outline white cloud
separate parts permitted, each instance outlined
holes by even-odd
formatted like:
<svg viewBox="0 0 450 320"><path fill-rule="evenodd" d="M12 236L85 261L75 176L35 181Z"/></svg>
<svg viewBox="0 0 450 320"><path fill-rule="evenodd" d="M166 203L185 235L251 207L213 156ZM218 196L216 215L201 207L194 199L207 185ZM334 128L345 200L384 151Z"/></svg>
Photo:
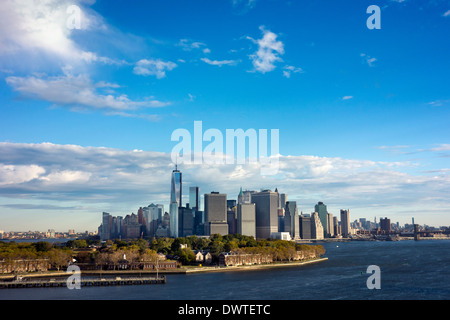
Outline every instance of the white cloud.
<svg viewBox="0 0 450 320"><path fill-rule="evenodd" d="M373 57L371 57L364 53L361 53L360 56L363 57L365 63L366 63L371 67L375 66L374 65L374 62L378 60L377 59Z"/></svg>
<svg viewBox="0 0 450 320"><path fill-rule="evenodd" d="M284 65L283 76L287 77L285 78L290 78L291 73L302 73L304 72L302 68L297 67L288 65L286 65L285 67Z"/></svg>
<svg viewBox="0 0 450 320"><path fill-rule="evenodd" d="M450 16L450 10L447 10L443 15L443 17L447 17Z"/></svg>
<svg viewBox="0 0 450 320"><path fill-rule="evenodd" d="M24 165L6 165L0 164L0 186L15 185L27 182L37 178L41 175L45 173L45 169L42 167L34 164Z"/></svg>
<svg viewBox="0 0 450 320"><path fill-rule="evenodd" d="M345 100L347 100L355 98L352 96L344 96L340 99Z"/></svg>
<svg viewBox="0 0 450 320"><path fill-rule="evenodd" d="M74 107L84 107L98 109L131 110L147 107L162 107L169 104L156 100L136 101L130 100L126 95L110 94L103 94L97 91L103 88L118 88L118 85L101 81L94 84L87 74L73 75L65 70L65 74L61 76L48 77L36 76L21 77L11 76L6 78L6 82L15 90L30 98L44 100L58 105Z"/></svg>
<svg viewBox="0 0 450 320"><path fill-rule="evenodd" d="M24 53L27 55L42 54L62 62L74 64L80 62L90 62L117 63L112 59L99 56L93 52L84 50L71 39L71 33L79 31L76 29L71 29L67 27L67 22L71 15L66 11L72 4L80 7L80 27L81 31L105 28L102 18L92 10L82 5L82 1L72 0L21 1L19 0L9 0L1 2L0 9L0 46L2 49L0 53L13 55Z"/></svg>
<svg viewBox="0 0 450 320"><path fill-rule="evenodd" d="M178 41L178 46L181 46L184 51L191 51L195 49L203 49L201 50L205 53L210 53L210 50L205 43L194 41L187 39L180 39L179 43Z"/></svg>
<svg viewBox="0 0 450 320"><path fill-rule="evenodd" d="M142 59L136 63L135 68L134 66L133 72L138 75L148 76L151 75L155 76L159 79L166 77L166 71L171 71L178 65L170 61L163 61L159 59Z"/></svg>
<svg viewBox="0 0 450 320"><path fill-rule="evenodd" d="M247 38L258 45L258 50L254 54L250 55L255 71L259 72L264 73L272 71L276 68L275 63L282 60L279 56L284 54L284 45L281 41L277 40L277 35L261 26L260 29L263 33L263 37L259 40L255 40L250 37Z"/></svg>
<svg viewBox="0 0 450 320"><path fill-rule="evenodd" d="M234 60L211 60L207 58L201 58L202 61L208 64L218 66L220 67L224 65L234 65L238 62Z"/></svg>

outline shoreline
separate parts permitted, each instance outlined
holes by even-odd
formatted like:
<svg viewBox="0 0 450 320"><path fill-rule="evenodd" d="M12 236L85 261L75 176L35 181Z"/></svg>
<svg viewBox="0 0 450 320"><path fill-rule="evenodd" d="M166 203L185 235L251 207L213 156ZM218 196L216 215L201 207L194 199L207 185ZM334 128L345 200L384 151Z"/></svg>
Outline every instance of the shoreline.
<svg viewBox="0 0 450 320"><path fill-rule="evenodd" d="M219 272L240 271L249 271L267 269L287 267L294 267L301 266L324 261L328 260L327 256L322 258L318 258L304 261L284 262L279 262L267 264L247 265L232 266L220 267L199 267L190 269L186 269L186 274L197 273Z"/></svg>
<svg viewBox="0 0 450 320"><path fill-rule="evenodd" d="M278 262L269 264L230 266L223 267L211 266L204 266L200 267L196 266L190 267L182 267L178 269L170 270L159 270L158 274L162 275L179 274L191 274L202 273L248 271L258 270L273 269L287 267L296 267L321 262L328 260L327 256L326 257L318 258L304 261L284 262ZM133 276L144 277L148 275L154 275L158 273L154 270L130 270L122 271L118 270L96 271L87 270L85 271L81 271L81 276L90 277L97 277L101 278L106 277ZM24 274L19 274L24 278L32 280L36 278L47 279L67 277L73 274L71 272L59 271L52 272L48 272ZM0 281L12 281L16 275L7 274L9 275L0 275Z"/></svg>

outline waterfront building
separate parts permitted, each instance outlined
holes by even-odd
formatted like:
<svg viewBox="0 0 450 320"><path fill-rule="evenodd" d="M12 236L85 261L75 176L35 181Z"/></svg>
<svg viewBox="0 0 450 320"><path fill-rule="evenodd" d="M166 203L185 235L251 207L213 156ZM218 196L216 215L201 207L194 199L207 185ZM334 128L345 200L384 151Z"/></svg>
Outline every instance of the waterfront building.
<svg viewBox="0 0 450 320"><path fill-rule="evenodd" d="M350 221L349 210L340 210L341 220L341 232L343 237L347 237L349 236L351 231L350 226Z"/></svg>
<svg viewBox="0 0 450 320"><path fill-rule="evenodd" d="M333 214L329 213L328 212L327 217L328 232L327 236L329 237L333 237L335 234L334 229Z"/></svg>
<svg viewBox="0 0 450 320"><path fill-rule="evenodd" d="M299 217L300 227L300 235L301 239L311 239L311 218L309 215L305 214L301 214Z"/></svg>
<svg viewBox="0 0 450 320"><path fill-rule="evenodd" d="M390 233L391 231L391 225L390 218L389 220L386 216L383 220L383 218L380 218L380 228L382 232L386 233Z"/></svg>
<svg viewBox="0 0 450 320"><path fill-rule="evenodd" d="M179 210L178 215L178 224L179 228L178 235L180 237L185 237L190 236L194 234L194 218L193 209L192 209L187 206L188 207L179 207L178 210Z"/></svg>
<svg viewBox="0 0 450 320"><path fill-rule="evenodd" d="M182 173L178 170L176 166L172 173L171 182L170 205L169 211L170 219L170 235L175 238L178 237L179 226L178 225L178 208L182 206Z"/></svg>
<svg viewBox="0 0 450 320"><path fill-rule="evenodd" d="M103 212L102 217L102 221L100 239L103 240L108 240L111 238L112 220L112 216L107 212Z"/></svg>
<svg viewBox="0 0 450 320"><path fill-rule="evenodd" d="M254 203L244 203L237 205L237 233L242 235L251 236L256 238L256 222L255 218L256 212Z"/></svg>
<svg viewBox="0 0 450 320"><path fill-rule="evenodd" d="M256 237L258 239L265 239L269 238L272 233L278 232L278 193L267 190L263 190L263 191L251 194L251 202L255 203L255 207Z"/></svg>
<svg viewBox="0 0 450 320"><path fill-rule="evenodd" d="M323 227L321 222L320 217L318 212L315 212L311 214L311 239L323 239L324 237Z"/></svg>
<svg viewBox="0 0 450 320"><path fill-rule="evenodd" d="M323 228L323 232L324 232L323 236L326 237L328 233L328 217L327 206L322 202L317 202L319 203L315 205L315 212L317 212L321 223Z"/></svg>
<svg viewBox="0 0 450 320"><path fill-rule="evenodd" d="M340 236L341 233L340 228L339 222L337 217L333 217L333 223L334 235L336 236Z"/></svg>
<svg viewBox="0 0 450 320"><path fill-rule="evenodd" d="M227 212L227 194L221 194L218 192L212 192L204 195L205 224L206 228L206 235L219 234L224 235L228 235Z"/></svg>
<svg viewBox="0 0 450 320"><path fill-rule="evenodd" d="M285 204L285 216L284 221L286 227L286 223L290 224L289 225L289 229L288 230L285 226L285 231L290 233L290 235L292 239L296 239L300 238L299 222L299 218L297 205L296 201L287 201Z"/></svg>

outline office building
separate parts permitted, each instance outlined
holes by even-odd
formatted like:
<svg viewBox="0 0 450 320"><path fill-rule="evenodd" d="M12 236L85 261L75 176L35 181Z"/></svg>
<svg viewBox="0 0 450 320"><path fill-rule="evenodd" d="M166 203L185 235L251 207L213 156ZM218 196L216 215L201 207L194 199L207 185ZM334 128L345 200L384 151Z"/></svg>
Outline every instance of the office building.
<svg viewBox="0 0 450 320"><path fill-rule="evenodd" d="M198 186L194 186L189 188L189 207L192 207L190 208L200 210L200 204L199 200L200 200L199 188Z"/></svg>
<svg viewBox="0 0 450 320"><path fill-rule="evenodd" d="M267 190L251 194L251 202L255 204L255 208L256 214L255 218L256 226L256 239L266 239L270 237L272 233L278 232L278 193Z"/></svg>
<svg viewBox="0 0 450 320"><path fill-rule="evenodd" d="M341 232L343 237L348 237L350 234L351 229L350 228L350 221L349 210L340 210L341 220Z"/></svg>
<svg viewBox="0 0 450 320"><path fill-rule="evenodd" d="M383 218L380 218L380 228L382 232L386 233L390 233L391 229L391 225L390 218L389 220L386 216L383 220Z"/></svg>
<svg viewBox="0 0 450 320"><path fill-rule="evenodd" d="M301 239L311 239L311 218L309 215L305 214L301 214L299 217L300 226L299 227L300 231L300 235Z"/></svg>
<svg viewBox="0 0 450 320"><path fill-rule="evenodd" d="M311 235L312 239L322 239L324 238L324 234L323 227L321 222L320 217L318 212L315 212L311 214Z"/></svg>
<svg viewBox="0 0 450 320"><path fill-rule="evenodd" d="M255 203L244 203L237 205L237 233L240 234L256 238L256 222L255 218L256 214Z"/></svg>
<svg viewBox="0 0 450 320"><path fill-rule="evenodd" d="M178 215L178 224L179 228L178 233L178 237L185 237L190 236L194 234L194 215L193 211L194 210L189 207L179 207L178 210L179 210Z"/></svg>
<svg viewBox="0 0 450 320"><path fill-rule="evenodd" d="M251 203L251 198L252 194L256 193L256 191L252 191L246 190L247 191L242 191L242 186L240 189L240 192L238 196L238 200L237 204L246 204Z"/></svg>
<svg viewBox="0 0 450 320"><path fill-rule="evenodd" d="M204 195L204 204L205 218L206 234L208 235L217 234L226 235L228 234L227 213L227 194L221 194L218 192L213 192Z"/></svg>
<svg viewBox="0 0 450 320"><path fill-rule="evenodd" d="M328 232L327 237L334 237L335 233L334 234L334 229L333 214L329 213L327 215L327 220Z"/></svg>
<svg viewBox="0 0 450 320"><path fill-rule="evenodd" d="M109 213L105 212L103 212L102 217L102 221L100 238L102 241L111 239L112 221L112 217Z"/></svg>
<svg viewBox="0 0 450 320"><path fill-rule="evenodd" d="M324 233L323 237L327 236L328 232L328 217L327 206L322 202L317 202L319 203L315 205L315 212L317 212L323 228Z"/></svg>
<svg viewBox="0 0 450 320"><path fill-rule="evenodd" d="M172 171L171 183L170 204L169 212L170 218L170 233L171 237L178 237L179 226L178 223L178 208L182 206L182 173L178 170L176 165L176 169Z"/></svg>
<svg viewBox="0 0 450 320"><path fill-rule="evenodd" d="M285 216L284 220L285 224L285 232L289 232L292 239L296 239L300 238L299 223L299 217L298 212L297 205L296 201L287 201L285 204ZM286 228L286 223L288 223L289 227L289 229Z"/></svg>

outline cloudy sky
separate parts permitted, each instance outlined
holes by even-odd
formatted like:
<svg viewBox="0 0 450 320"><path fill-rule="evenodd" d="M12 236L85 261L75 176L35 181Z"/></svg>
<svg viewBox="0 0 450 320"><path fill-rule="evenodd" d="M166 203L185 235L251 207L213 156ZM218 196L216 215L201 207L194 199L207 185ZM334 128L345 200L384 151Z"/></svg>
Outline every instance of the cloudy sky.
<svg viewBox="0 0 450 320"><path fill-rule="evenodd" d="M257 0L133 1L55 0L33 1L5 0L0 5L0 230L96 230L101 221L101 211L123 216L153 202L168 205L172 163L171 151L177 143L171 140L172 133L179 128L194 132L194 121L202 121L203 130L216 129L224 135L227 129L279 129L279 169L277 175L262 175L259 164L181 164L185 201L189 186L198 185L202 193L219 190L235 200L240 189L278 189L297 202L301 211L310 213L318 201L324 201L331 213L338 214L340 209L350 209L352 219L389 217L393 222L410 223L412 216L419 224L450 225L450 110L449 59L450 3L444 0L312 1ZM367 8L374 3L380 7L381 29L369 29Z"/></svg>

